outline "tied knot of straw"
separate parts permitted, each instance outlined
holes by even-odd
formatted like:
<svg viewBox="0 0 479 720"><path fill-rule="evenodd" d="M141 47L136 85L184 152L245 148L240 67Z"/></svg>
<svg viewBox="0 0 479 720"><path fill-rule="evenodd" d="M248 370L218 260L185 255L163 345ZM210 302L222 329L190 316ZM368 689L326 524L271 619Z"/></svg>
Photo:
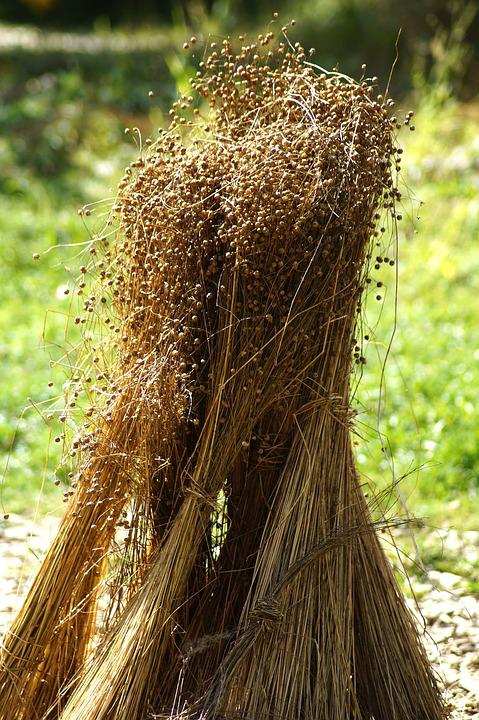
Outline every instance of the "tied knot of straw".
<svg viewBox="0 0 479 720"><path fill-rule="evenodd" d="M257 602L254 607L250 612L248 618L248 623L257 630L266 631L270 631L276 626L282 622L284 618L284 613L282 610L279 599L273 598L267 598Z"/></svg>
<svg viewBox="0 0 479 720"><path fill-rule="evenodd" d="M296 411L295 416L303 419L309 415L313 414L320 409L324 409L336 420L340 423L346 426L351 426L354 419L357 413L349 403L345 402L343 397L333 393L329 394L325 393L323 394L318 394L316 398L303 405Z"/></svg>

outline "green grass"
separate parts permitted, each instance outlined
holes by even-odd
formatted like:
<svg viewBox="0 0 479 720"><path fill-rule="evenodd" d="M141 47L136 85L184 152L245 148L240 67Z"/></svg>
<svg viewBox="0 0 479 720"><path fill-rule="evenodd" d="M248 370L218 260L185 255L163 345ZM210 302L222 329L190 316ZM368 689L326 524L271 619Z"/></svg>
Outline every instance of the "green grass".
<svg viewBox="0 0 479 720"><path fill-rule="evenodd" d="M414 519L415 534L424 565L464 576L472 593L478 591L468 580L479 571L478 557L469 562L456 550L443 549L439 530L477 530L477 506L479 490L479 427L476 410L479 384L479 329L477 306L479 291L479 220L477 192L479 186L477 105L463 106L450 102L439 108L424 99L414 119L416 132L401 131L401 143L405 148L404 198L398 243L398 285L392 269L371 274L386 285L385 300L381 304L368 302L367 320L374 326L380 314L380 323L366 353L368 361L357 396L359 413L357 458L368 489L381 495L383 507L389 507L389 515L404 515L403 500ZM400 540L402 550L414 557L414 547L405 533ZM405 563L410 572L421 575L421 571L407 557ZM388 353L392 327L396 332Z"/></svg>
<svg viewBox="0 0 479 720"><path fill-rule="evenodd" d="M109 195L126 161L134 157L135 149L127 146L120 127L106 115L95 118L96 132L110 130L96 137L91 136L77 149L67 172L43 178L21 164L12 163L0 177L3 191L0 197L0 354L2 365L0 377L0 460L4 478L0 488L3 511L8 513L61 512L63 484L56 486L54 480L65 480L65 471L58 469L60 449L50 438L58 432L58 420L47 421L49 413L57 415L62 403L63 384L68 373L55 364L78 339L71 331L66 332L68 316L75 313L76 301L63 290L72 284L79 267L82 245L89 237L88 230L77 212L81 205ZM40 260L32 259L35 252L40 254Z"/></svg>
<svg viewBox="0 0 479 720"><path fill-rule="evenodd" d="M38 263L31 258L35 251L43 252L59 242L73 243L83 239L84 232L77 218L72 197L61 208L40 183L31 182L29 192L1 197L0 204L2 220L0 231L0 324L2 371L0 378L1 414L0 419L0 450L4 466L8 459L9 466L2 492L3 506L7 512L32 512L41 486L45 482L42 506L49 507L54 486L51 480L60 455L52 447L50 461L46 463L46 451L51 424L41 418L48 413L48 400L53 400L62 388L47 388L52 376L49 359L58 355L57 345L63 340L67 303L59 298L61 286L66 284L68 277L58 256L51 254ZM38 410L31 406L36 403Z"/></svg>
<svg viewBox="0 0 479 720"><path fill-rule="evenodd" d="M450 523L457 522L465 529L472 529L474 521L471 511L476 502L479 488L479 430L475 410L479 380L479 329L476 300L479 290L479 223L477 196L479 169L475 160L479 138L475 123L476 108L452 104L433 114L427 106L417 114L415 135L403 131L407 172L403 181L406 190L399 239L399 283L396 289L394 272L381 270L377 275L388 287L378 330L367 355L370 360L358 395L366 409L365 422L377 426L380 377L392 326L397 328L386 366L382 394L382 408L379 425L383 440L394 463L394 477L408 476L400 484L415 514L436 522L446 519ZM359 465L381 485L391 478L391 461L384 457L378 467L378 441L373 439L369 451L364 445L359 448ZM378 314L376 310L368 314L371 323ZM397 314L394 304L397 290Z"/></svg>

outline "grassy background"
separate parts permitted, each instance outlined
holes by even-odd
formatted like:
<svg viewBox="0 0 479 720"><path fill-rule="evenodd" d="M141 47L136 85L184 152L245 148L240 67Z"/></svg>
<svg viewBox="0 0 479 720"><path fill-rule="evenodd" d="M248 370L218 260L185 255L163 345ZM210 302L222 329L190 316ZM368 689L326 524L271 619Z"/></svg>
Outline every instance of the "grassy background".
<svg viewBox="0 0 479 720"><path fill-rule="evenodd" d="M405 147L402 220L399 227L397 268L382 270L372 278L385 284L384 302L374 302L375 284L367 301L363 332L372 338L364 345L368 361L356 397L358 416L357 454L359 467L371 493L382 493L382 502L392 513L403 512L396 487L416 521L424 562L468 576L472 568L460 558L438 556L436 545L427 545L431 528L474 529L477 525L477 498L479 486L479 430L475 414L479 382L479 328L477 306L479 291L479 152L479 104L455 100L450 84L451 57L460 58L463 48L459 41L440 56L427 82L415 63L414 94L400 102L399 112L414 108L416 132L402 131L401 144ZM164 39L161 53L156 60L149 59L137 73L135 57L111 55L100 75L76 58L52 66L50 54L29 60L30 64L11 65L1 87L2 163L0 170L0 382L0 460L6 469L0 490L4 513L60 514L66 483L57 445L50 441L58 423L45 417L60 408L65 370L56 364L76 336L64 336L71 297L64 294L81 263L81 243L88 239L88 231L76 210L82 205L111 195L125 165L136 157L137 149L124 134L124 126L139 126L146 135L165 123L167 107L192 70L193 61L181 55L177 29ZM156 92L154 101L148 98L149 88ZM396 336L388 353L393 328ZM396 257L394 238L390 257Z"/></svg>
<svg viewBox="0 0 479 720"><path fill-rule="evenodd" d="M476 416L477 390L479 386L479 329L476 299L479 289L479 223L478 204L479 166L477 161L479 105L462 106L452 101L439 108L433 108L425 98L414 119L417 131L404 138L406 171L403 180L404 198L398 243L399 249L398 286L392 269L379 271L378 279L385 282L387 295L376 332L367 356L370 360L358 394L364 414L360 421L380 428L387 451L378 468L387 478L393 464L395 479L405 476L401 483L404 494L411 495L414 514L428 516L434 522L457 520L462 527L472 529L478 521L474 514L479 488L479 429ZM370 451L362 444L359 449L359 463L366 473L378 480L377 457L381 455L381 440L365 426L364 434L370 437ZM382 409L378 417L381 384L380 379L391 332L395 326L395 335L386 365L382 388ZM374 309L368 314L370 324L375 324L379 313Z"/></svg>
<svg viewBox="0 0 479 720"><path fill-rule="evenodd" d="M391 514L405 515L404 504L416 521L412 523L424 566L463 576L465 589L479 593L477 543L479 475L479 428L477 417L479 378L479 329L477 303L479 291L479 160L479 104L464 105L451 100L437 107L432 93L416 100L415 133L404 133L405 160L403 217L398 238L398 279L393 272L380 271L378 279L386 285L386 297L380 313L374 306L368 314L373 328L379 319L375 335L366 352L368 363L357 394L359 443L357 461L371 492L382 492L383 506L389 507ZM411 538L405 533L400 546L414 559L415 551ZM475 536L467 550L461 550L460 536ZM406 560L409 573L421 574L421 568ZM443 544L446 531L450 531L450 543ZM388 346L394 329L394 337L388 353Z"/></svg>

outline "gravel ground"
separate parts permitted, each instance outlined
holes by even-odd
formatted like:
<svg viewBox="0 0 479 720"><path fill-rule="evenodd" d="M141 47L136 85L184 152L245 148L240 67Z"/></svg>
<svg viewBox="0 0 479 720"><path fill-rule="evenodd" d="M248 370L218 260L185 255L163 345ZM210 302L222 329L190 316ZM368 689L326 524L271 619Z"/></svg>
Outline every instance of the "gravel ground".
<svg viewBox="0 0 479 720"><path fill-rule="evenodd" d="M430 571L427 583L421 583L421 594L425 592L420 601L421 625L426 627L426 645L429 656L444 686L447 701L451 707L453 720L479 718L479 597L461 593L461 578L446 572Z"/></svg>
<svg viewBox="0 0 479 720"><path fill-rule="evenodd" d="M465 579L451 573L431 570L421 582L414 581L414 590L420 598L420 611L411 600L411 607L417 614L421 626L426 628L425 641L430 658L443 684L447 701L451 707L453 720L479 720L479 599L477 595L465 594ZM0 634L4 632L22 601L30 579L37 568L41 557L55 533L58 520L53 518L44 519L41 523L34 523L12 515L7 522L0 526ZM463 552L477 553L479 548L479 533L468 532L461 536L456 533L445 534L442 539L443 543L451 542Z"/></svg>

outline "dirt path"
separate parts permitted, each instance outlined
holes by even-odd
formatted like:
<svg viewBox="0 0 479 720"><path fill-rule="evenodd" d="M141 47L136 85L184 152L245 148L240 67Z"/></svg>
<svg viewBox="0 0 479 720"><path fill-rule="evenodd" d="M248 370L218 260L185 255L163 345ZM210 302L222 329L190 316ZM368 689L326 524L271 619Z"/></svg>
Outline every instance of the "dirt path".
<svg viewBox="0 0 479 720"><path fill-rule="evenodd" d="M447 572L430 571L426 580L415 584L414 589L420 597L421 626L426 627L425 641L430 658L444 685L447 700L453 709L452 720L479 720L479 596L464 593L464 579ZM59 520L49 517L38 524L12 515L7 522L0 526L0 635L4 632L22 602L29 580L38 567L42 555L55 533ZM479 533L468 533L467 542L471 545L470 552L476 552L479 544ZM468 552L462 542L463 552ZM417 611L412 601L410 606Z"/></svg>
<svg viewBox="0 0 479 720"><path fill-rule="evenodd" d="M452 719L479 718L479 597L461 594L461 578L450 573L431 571L427 583L423 583L420 591L426 591L419 603L423 620L421 625L426 625L426 646L431 660L445 687L447 700L453 709Z"/></svg>
<svg viewBox="0 0 479 720"><path fill-rule="evenodd" d="M32 576L39 566L42 556L55 534L59 522L58 518L47 518L38 523L11 514L7 522L0 522L0 634L2 634L20 606Z"/></svg>

